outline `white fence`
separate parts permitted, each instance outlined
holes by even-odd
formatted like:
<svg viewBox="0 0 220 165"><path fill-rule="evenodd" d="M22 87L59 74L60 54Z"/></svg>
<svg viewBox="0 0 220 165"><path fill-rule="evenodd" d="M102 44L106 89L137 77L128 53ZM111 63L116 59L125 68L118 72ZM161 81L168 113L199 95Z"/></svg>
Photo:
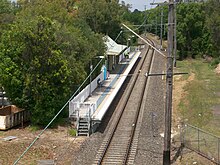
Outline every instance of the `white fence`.
<svg viewBox="0 0 220 165"><path fill-rule="evenodd" d="M104 79L104 72L102 72L91 82L92 83L88 85L75 97L70 101L69 106L69 117L74 117L76 115L76 111L80 109L81 106L87 106L89 105L84 105L84 103L83 102L89 97L90 93L90 85L91 85L91 92L93 92L98 86L98 79L101 83ZM94 112L96 108L96 105L92 105L91 116ZM91 107L90 105L89 107Z"/></svg>

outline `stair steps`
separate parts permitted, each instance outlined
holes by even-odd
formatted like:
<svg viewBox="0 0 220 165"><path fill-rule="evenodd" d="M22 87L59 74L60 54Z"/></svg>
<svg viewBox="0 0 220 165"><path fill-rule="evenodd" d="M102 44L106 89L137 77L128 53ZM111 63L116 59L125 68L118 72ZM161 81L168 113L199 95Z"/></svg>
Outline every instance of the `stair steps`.
<svg viewBox="0 0 220 165"><path fill-rule="evenodd" d="M89 136L90 134L90 120L87 118L80 118L78 122L77 135L78 136Z"/></svg>

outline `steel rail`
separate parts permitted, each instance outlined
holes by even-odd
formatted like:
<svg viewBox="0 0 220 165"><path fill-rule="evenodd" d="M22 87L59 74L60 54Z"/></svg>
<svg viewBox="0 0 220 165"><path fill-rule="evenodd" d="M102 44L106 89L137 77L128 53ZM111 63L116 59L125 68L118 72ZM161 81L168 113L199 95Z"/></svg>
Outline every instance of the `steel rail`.
<svg viewBox="0 0 220 165"><path fill-rule="evenodd" d="M129 157L130 151L132 144L132 142L134 138L136 128L138 120L138 119L140 112L141 108L141 104L144 98L144 94L145 90L146 89L142 90L141 96L142 96L139 104L138 105L138 109L135 117L134 126L132 128L130 140L127 147L127 152L125 158L125 162L122 164L127 164L128 159ZM152 61L153 57L154 51L152 51L152 55L150 61L150 63L148 67L147 73L149 74L152 63L153 59ZM146 76L146 80L144 84L144 88L146 88L147 83L148 79L148 76ZM153 46L155 44L150 40L148 38L149 43L150 41Z"/></svg>
<svg viewBox="0 0 220 165"><path fill-rule="evenodd" d="M113 128L109 131L111 131L106 141L103 152L101 154L96 164L101 165L111 144L112 140L114 136L118 126L121 120L123 114L128 103L128 101L131 95L135 85L139 76L139 72L138 74L134 74L134 77L132 81L133 81L129 89L124 102L123 101L121 108L120 106L120 110L118 118L116 122L113 126ZM128 159L131 146L135 132L135 130L137 123L140 110L141 106L141 103L143 99L144 94L144 90L142 90L141 95L141 99L139 100L138 107L135 114L135 118L133 122L133 126L131 131L130 133L130 137L127 144L126 151L122 161L124 165L125 164L126 164ZM137 70L139 70L142 68L146 61L146 59L150 49L150 45L147 50L143 60L139 66ZM153 55L154 51L153 50L151 56L150 60L150 64L148 68L148 73L151 66ZM146 86L147 80L147 76L143 87L144 89Z"/></svg>

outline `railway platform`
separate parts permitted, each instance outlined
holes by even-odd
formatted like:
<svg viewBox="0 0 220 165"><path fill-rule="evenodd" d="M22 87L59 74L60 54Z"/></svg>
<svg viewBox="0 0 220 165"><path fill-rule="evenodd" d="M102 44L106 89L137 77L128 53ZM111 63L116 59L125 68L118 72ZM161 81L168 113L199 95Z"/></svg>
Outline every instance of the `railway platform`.
<svg viewBox="0 0 220 165"><path fill-rule="evenodd" d="M89 98L88 100L91 101L93 99L97 100L97 107L96 111L92 114L92 120L95 121L101 121L112 102L123 84L127 76L133 67L138 58L140 54L140 52L138 51L136 52L131 53L130 58L126 59L123 60L117 67L113 73L110 73L108 79L106 80L105 81L102 86L97 88L94 92L94 94L98 94L99 95L97 99L94 97Z"/></svg>
<svg viewBox="0 0 220 165"><path fill-rule="evenodd" d="M114 67L116 68L107 75L107 79L102 81L98 87L94 89L90 95L84 101L84 102L79 105L77 110L75 114L75 116L77 123L77 134L78 136L82 135L86 135L88 136L95 131L98 126L101 122L108 109L113 101L124 82L127 76L135 64L137 60L141 53L140 51L135 51L130 53L128 58L123 59L117 66Z"/></svg>

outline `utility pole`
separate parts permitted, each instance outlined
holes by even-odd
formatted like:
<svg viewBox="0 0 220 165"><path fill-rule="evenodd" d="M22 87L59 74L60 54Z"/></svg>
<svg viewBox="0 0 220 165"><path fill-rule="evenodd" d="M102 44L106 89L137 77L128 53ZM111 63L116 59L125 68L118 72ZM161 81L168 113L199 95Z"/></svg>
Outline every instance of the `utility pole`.
<svg viewBox="0 0 220 165"><path fill-rule="evenodd" d="M157 29L158 31L157 26L158 26L157 23L157 15L156 17L156 26L155 24L156 30L156 36L157 34Z"/></svg>
<svg viewBox="0 0 220 165"><path fill-rule="evenodd" d="M147 22L146 11L146 5L144 6L145 8L144 12L145 10L145 20L144 18L145 26L145 38L146 36L146 26Z"/></svg>
<svg viewBox="0 0 220 165"><path fill-rule="evenodd" d="M174 62L174 67L176 67L176 63L177 49L177 42L176 35L177 21L177 14L176 16L177 9L176 0L175 0L174 5L174 59L173 64Z"/></svg>
<svg viewBox="0 0 220 165"><path fill-rule="evenodd" d="M169 0L168 7L168 49L167 62L166 81L166 93L165 112L165 126L164 141L163 160L163 165L170 165L171 163L170 158L171 138L171 134L172 114L172 101L173 81L173 65L174 45L174 0ZM163 2L165 3L151 3L154 5L166 5L167 3Z"/></svg>
<svg viewBox="0 0 220 165"><path fill-rule="evenodd" d="M168 48L167 65L166 84L166 93L165 112L165 127L164 142L163 161L163 165L170 165L171 163L170 158L171 138L171 134L172 114L172 100L173 80L173 56L174 40L173 42L174 36L174 0L169 0L168 15Z"/></svg>
<svg viewBox="0 0 220 165"><path fill-rule="evenodd" d="M160 27L161 25L160 30L160 40L161 50L162 48L162 42L163 28L164 25L164 33L165 31L165 24L163 24L163 6L168 4L165 2L161 2L163 3L150 3L150 5L155 5L162 6L161 9L161 20ZM156 36L157 34L157 16L156 18Z"/></svg>
<svg viewBox="0 0 220 165"><path fill-rule="evenodd" d="M176 18L174 22L174 0L169 0L168 6L168 49L167 62L166 81L166 93L165 112L165 126L164 141L163 160L163 165L171 165L170 155L171 143L171 135L172 115L172 102L173 82L173 75L186 74L188 73L173 73L173 60L174 54L176 50L176 46L173 44L176 44L176 39L175 39L174 34L174 32L176 36L176 33L174 29L174 25L176 25ZM143 40L145 40L142 38L133 31L123 24L123 26L124 26L137 36ZM150 74L147 76L153 76L162 75L164 74ZM153 3L156 4L166 5L168 3ZM154 47L152 46L156 51L163 55L163 54ZM145 42L150 45L146 40ZM174 43L174 38L175 40L175 42Z"/></svg>
<svg viewBox="0 0 220 165"><path fill-rule="evenodd" d="M163 25L163 5L161 8L161 25L160 34L160 38L161 50L163 48L162 43L162 39Z"/></svg>

